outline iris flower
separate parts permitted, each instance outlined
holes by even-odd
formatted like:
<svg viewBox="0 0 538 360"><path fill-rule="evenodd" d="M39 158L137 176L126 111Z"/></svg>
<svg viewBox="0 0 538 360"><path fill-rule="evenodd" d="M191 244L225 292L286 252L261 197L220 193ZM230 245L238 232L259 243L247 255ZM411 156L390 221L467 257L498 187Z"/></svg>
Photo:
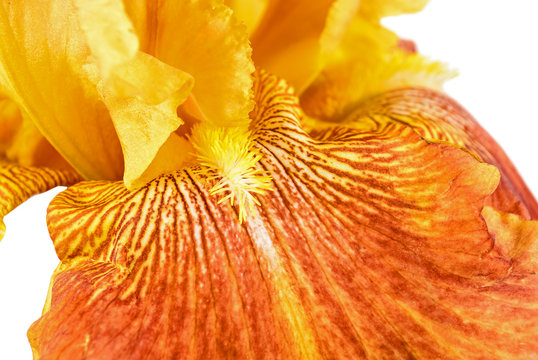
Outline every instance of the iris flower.
<svg viewBox="0 0 538 360"><path fill-rule="evenodd" d="M502 150L465 110L441 91L442 82L454 74L445 66L416 54L413 43L404 41L380 25L381 17L420 10L426 1L326 0L161 0L4 0L0 8L0 89L2 94L0 126L0 215L4 215L28 197L58 185L70 186L51 201L46 220L60 263L53 275L42 317L27 332L35 358L46 359L319 359L398 359L402 358L527 359L538 357L538 283L536 277L538 242L538 204Z"/></svg>

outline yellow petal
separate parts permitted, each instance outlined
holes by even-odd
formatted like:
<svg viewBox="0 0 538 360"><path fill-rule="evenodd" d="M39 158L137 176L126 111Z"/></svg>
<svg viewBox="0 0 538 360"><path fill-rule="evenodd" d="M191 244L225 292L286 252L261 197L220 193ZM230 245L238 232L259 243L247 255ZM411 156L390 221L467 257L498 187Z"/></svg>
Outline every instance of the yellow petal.
<svg viewBox="0 0 538 360"><path fill-rule="evenodd" d="M309 83L319 70L321 45L320 40L324 31L327 20L331 24L340 26L340 16L353 16L357 8L358 1L336 1L332 0L312 1L296 1L274 0L269 2L262 19L259 25L251 36L251 41L253 49L253 58L256 65L286 79L300 92ZM343 7L345 11L331 11L334 2L336 7ZM327 19L330 14L338 19Z"/></svg>
<svg viewBox="0 0 538 360"><path fill-rule="evenodd" d="M24 117L22 122L12 140L10 147L6 151L5 156L8 161L23 166L40 166L47 167L58 170L74 170L47 140L42 135L31 121Z"/></svg>
<svg viewBox="0 0 538 360"><path fill-rule="evenodd" d="M409 126L399 125L366 131L331 128L316 140L301 130L297 101L287 84L263 73L259 75L253 121L257 149L264 155L257 166L273 175L273 191L257 197L260 203L258 215L239 224L235 208L212 197L208 180L194 166L157 178L141 190L129 193L122 183L86 182L74 186L57 196L50 205L47 222L62 264L55 273L44 314L28 331L35 357L80 359L131 358L190 358L195 359L258 358L309 359L412 358L531 359L538 353L537 322L538 282L524 256L528 246L515 254L497 247L481 214L484 200L494 190L500 177L498 171L455 146L424 141ZM524 243L537 242L533 234Z"/></svg>
<svg viewBox="0 0 538 360"><path fill-rule="evenodd" d="M332 92L344 92L343 106L349 105L349 101L368 95L363 88L368 85L371 92L408 83L419 85L432 84L437 87L448 75L443 73L447 71L438 64L428 62L417 55L406 57L393 49L397 43L395 35L381 27L379 22L382 17L420 11L428 0L392 0L386 1L372 0L360 1L354 0L318 1L314 2L269 0L261 21L252 34L253 58L258 66L287 79L301 94L312 81L316 80L315 87L324 85L330 88L327 92L334 99L337 95ZM242 1L234 1L232 5L240 11L249 11L257 16L257 11L247 10ZM323 94L308 103L323 102ZM390 80L393 84L379 84ZM324 73L319 75L321 69L325 69ZM318 88L309 90L319 92Z"/></svg>
<svg viewBox="0 0 538 360"><path fill-rule="evenodd" d="M456 74L442 64L428 60L419 54L406 51L398 48L399 40L397 36L377 23L359 17L355 19L334 51L326 52L324 59L324 68L319 75L301 95L301 103L306 113L313 117L328 120L337 120L348 114L359 102L370 96L389 90L406 86L423 86L439 90L444 82Z"/></svg>
<svg viewBox="0 0 538 360"><path fill-rule="evenodd" d="M112 0L74 0L73 2L80 27L85 37L85 41L93 57L92 61L98 66L100 77L106 80L111 72L118 66L133 58L137 54L138 46L138 41L133 26L126 15L122 1Z"/></svg>
<svg viewBox="0 0 538 360"><path fill-rule="evenodd" d="M6 25L2 31L6 39L0 51L4 68L2 82L22 110L24 116L33 121L39 130L85 178L104 179L119 179L123 176L128 187L139 186L165 171L155 165L148 169L161 147L182 122L177 115L177 107L187 98L193 83L191 76L138 51L137 36L120 0L78 1L57 0L38 6L27 0L5 6L1 14Z"/></svg>
<svg viewBox="0 0 538 360"><path fill-rule="evenodd" d="M247 26L247 30L250 35L258 25L268 5L269 1L267 0L225 0L224 3L234 11L234 15L239 19Z"/></svg>
<svg viewBox="0 0 538 360"><path fill-rule="evenodd" d="M503 150L495 141L461 105L442 93L423 88L407 88L387 92L369 99L361 104L347 117L340 123L354 128L366 130L393 126L395 124L404 124L411 127L420 135L430 141L440 141L454 144L471 151L484 161L496 166L501 171L501 182L492 196L486 200L488 204L500 210L521 215L526 218L538 219L538 204L533 195ZM319 122L316 127L323 126Z"/></svg>
<svg viewBox="0 0 538 360"><path fill-rule="evenodd" d="M0 161L2 160L22 166L43 166L58 170L73 170L69 164L63 158L50 144L41 134L29 119L23 118L16 104L9 99L0 95Z"/></svg>
<svg viewBox="0 0 538 360"><path fill-rule="evenodd" d="M173 68L161 62L149 55L139 52L132 60L125 63L115 69L105 83L101 90L104 102L110 113L124 153L125 168L124 179L126 186L130 188L139 187L164 172L168 165L153 166L148 168L155 158L161 147L175 130L183 123L177 115L177 107L186 100L193 86L193 80L191 76L179 70ZM177 158L186 157L186 152L189 148L175 148L177 154L175 159L169 159L174 165Z"/></svg>
<svg viewBox="0 0 538 360"><path fill-rule="evenodd" d="M68 186L73 184L80 180L79 176L72 170L54 170L46 168L31 167L27 167L10 164L0 161L0 241L5 233L5 226L2 220L9 212L33 195L46 191L57 186Z"/></svg>
<svg viewBox="0 0 538 360"><path fill-rule="evenodd" d="M251 75L254 69L250 56L251 51L245 26L232 16L232 11L220 2L215 0L185 1L173 1L169 0L157 2L149 0L126 1L126 9L136 28L141 44L140 50L154 56L165 63L190 74L195 80L193 94L206 120L217 126L229 126L248 125L248 115L253 106L251 99L252 80Z"/></svg>
<svg viewBox="0 0 538 360"><path fill-rule="evenodd" d="M4 2L0 8L0 82L25 115L36 125L39 130L81 174L88 178L116 179L121 177L123 170L122 152L112 122L96 88L96 84L100 79L97 61L102 62L102 57L93 52L82 29L91 26L98 16L83 16L83 10L92 1L80 1L56 0L36 3L30 0ZM103 2L101 18L95 25L108 26L108 31L101 31L107 37L91 36L91 40L106 43L115 43L109 36L116 37L116 28L124 29L128 21L127 17L118 13L117 1Z"/></svg>
<svg viewBox="0 0 538 360"><path fill-rule="evenodd" d="M384 17L417 12L421 10L425 7L429 0L365 0L361 2L360 12L361 16L370 20L377 21Z"/></svg>
<svg viewBox="0 0 538 360"><path fill-rule="evenodd" d="M159 149L153 160L146 170L142 174L133 184L134 189L145 184L159 175L172 172L182 168L192 162L194 150L192 143L183 136L180 136L175 133L171 133L169 137Z"/></svg>
<svg viewBox="0 0 538 360"><path fill-rule="evenodd" d="M16 134L22 123L22 118L20 112L15 103L6 97L0 96L0 153L4 158L6 151L10 148Z"/></svg>
<svg viewBox="0 0 538 360"><path fill-rule="evenodd" d="M357 15L358 11L363 3L362 1L350 0L338 0L333 2L326 19L325 25L319 41L320 43L321 66L325 66L326 58L332 56L333 53L337 51L340 43Z"/></svg>

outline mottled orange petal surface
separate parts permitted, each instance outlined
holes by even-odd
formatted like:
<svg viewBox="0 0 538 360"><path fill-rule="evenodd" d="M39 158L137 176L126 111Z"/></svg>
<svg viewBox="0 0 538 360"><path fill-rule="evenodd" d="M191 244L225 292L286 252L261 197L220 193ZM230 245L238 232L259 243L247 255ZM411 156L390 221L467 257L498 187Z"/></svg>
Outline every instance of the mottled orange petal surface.
<svg viewBox="0 0 538 360"><path fill-rule="evenodd" d="M342 121L356 128L365 129L404 124L412 127L420 135L429 140L444 141L464 147L479 156L484 161L494 165L501 171L501 181L499 186L491 197L487 199L487 204L506 212L519 214L527 218L538 219L538 204L512 163L502 149L496 142L461 105L446 95L430 89L420 88L408 88L391 91L368 99L361 103L353 113Z"/></svg>
<svg viewBox="0 0 538 360"><path fill-rule="evenodd" d="M359 358L378 359L530 359L538 356L537 332L538 298L535 264L525 260L530 245L517 252L496 244L492 235L498 228L489 216L488 226L481 215L485 202L499 182L499 171L454 145L424 141L411 127L394 122L387 126L364 130L332 128L314 139L301 129L297 100L286 83L261 72L255 88L257 107L252 114L257 149L263 157L257 166L273 175L272 191L258 197L257 216L250 216L240 225L236 208L209 194L212 183L193 167L159 177L135 192L128 192L121 182L82 182L57 195L49 207L48 226L61 262L54 275L42 318L33 324L28 334L35 356L44 359L121 359L210 359L231 358L254 359L355 359ZM525 231L524 243L535 244L536 237ZM518 243L516 231L511 231L512 242Z"/></svg>
<svg viewBox="0 0 538 360"><path fill-rule="evenodd" d="M508 254L514 264L518 264L513 269L524 274L527 273L535 273L538 266L538 241L535 240L538 238L538 221L527 220L515 214L504 213L487 206L482 211L482 215L486 222L491 235L495 240L495 247L503 254Z"/></svg>
<svg viewBox="0 0 538 360"><path fill-rule="evenodd" d="M41 193L57 186L68 186L73 184L80 180L79 176L72 170L57 170L41 167L25 167L7 163L0 159L0 240L5 232L5 226L2 220L3 217L20 204L35 194Z"/></svg>

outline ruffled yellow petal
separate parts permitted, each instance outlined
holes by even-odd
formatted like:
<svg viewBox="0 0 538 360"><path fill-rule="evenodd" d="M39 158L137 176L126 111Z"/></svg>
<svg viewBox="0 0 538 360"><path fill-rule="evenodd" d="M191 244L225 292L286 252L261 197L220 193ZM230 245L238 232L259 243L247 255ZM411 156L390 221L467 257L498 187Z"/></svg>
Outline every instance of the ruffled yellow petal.
<svg viewBox="0 0 538 360"><path fill-rule="evenodd" d="M65 0L38 2L27 0L4 2L0 7L0 80L1 84L20 108L23 114L35 124L39 130L81 174L88 178L121 179L123 164L121 149L112 122L96 88L96 84L100 78L94 62L96 58L89 47L82 30L86 25L80 23L87 18L77 16L83 6L92 3L87 1L74 2ZM116 11L113 0L103 3L103 15L109 10ZM110 20L121 28L125 26L115 17L110 14ZM109 36L115 36L115 31L105 32Z"/></svg>
<svg viewBox="0 0 538 360"><path fill-rule="evenodd" d="M234 12L247 25L254 51L253 57L257 66L268 70L285 78L300 92L308 83L314 79L323 66L323 53L331 53L339 43L349 25L358 12L360 2L356 0L336 0L309 2L304 1L294 2L275 0L253 1L237 0L227 2Z"/></svg>
<svg viewBox="0 0 538 360"><path fill-rule="evenodd" d="M54 170L46 168L30 167L20 166L6 163L0 160L0 241L5 233L5 226L2 220L9 212L33 195L46 191L57 186L68 186L73 184L80 180L79 176L72 170Z"/></svg>
<svg viewBox="0 0 538 360"><path fill-rule="evenodd" d="M379 24L358 16L347 30L336 48L324 53L324 68L319 75L301 95L301 103L308 115L316 118L328 120L337 120L342 118L361 101L370 96L392 89L408 86L422 86L439 90L444 82L456 74L443 64L428 60L421 55L403 50L398 46L399 40L396 35L383 27Z"/></svg>
<svg viewBox="0 0 538 360"><path fill-rule="evenodd" d="M205 120L216 126L248 126L248 115L253 107L251 96L253 65L249 55L251 51L245 26L232 16L232 10L219 1L213 0L187 1L167 1L136 0L126 2L126 9L136 28L141 44L140 49L166 63L190 74L195 80L193 95Z"/></svg>
<svg viewBox="0 0 538 360"><path fill-rule="evenodd" d="M5 5L2 11L5 38L0 53L4 67L2 83L22 109L24 116L32 120L46 137L79 172L87 178L108 179L119 179L123 176L127 186L132 188L143 184L177 163L175 159L167 163L162 158L158 162L162 167L151 165L163 144L182 123L177 114L177 108L188 96L193 84L192 76L160 62L156 58L138 51L139 45L135 30L120 0L78 1L56 0L39 6L28 0ZM177 153L185 152L187 148L178 148Z"/></svg>
<svg viewBox="0 0 538 360"><path fill-rule="evenodd" d="M243 22L247 26L247 30L250 35L258 25L268 5L269 0L225 0L224 3L233 10L235 16Z"/></svg>
<svg viewBox="0 0 538 360"><path fill-rule="evenodd" d="M308 91L301 98L307 112L315 117L332 118L340 116L360 99L384 90L407 85L430 86L437 89L446 79L455 75L441 64L429 61L419 55L399 50L397 37L379 24L382 17L420 11L428 0L391 0L387 1L371 0L339 0L310 2L273 0L268 2L261 21L252 34L253 58L258 66L287 79L299 92ZM257 16L259 10L250 10L240 1L233 1L232 6L240 12L249 11Z"/></svg>
<svg viewBox="0 0 538 360"><path fill-rule="evenodd" d="M99 75L102 79L107 79L111 73L118 65L121 65L130 60L137 54L139 44L133 26L126 15L122 1L114 0L73 0L76 18L72 20L78 21L85 38L85 45L88 47L92 57L91 62L98 67ZM134 71L139 69L131 69ZM68 48L65 50L72 50Z"/></svg>
<svg viewBox="0 0 538 360"><path fill-rule="evenodd" d="M430 0L361 0L360 12L361 16L372 21L378 21L384 17L417 12L423 9Z"/></svg>
<svg viewBox="0 0 538 360"><path fill-rule="evenodd" d="M163 173L169 167L169 163L177 165L177 158L185 158L189 147L179 147L174 149L175 154L170 157L168 162L150 167L160 149L170 136L183 123L177 115L177 107L187 99L193 85L193 80L191 76L159 61L152 56L139 52L134 59L123 64L115 69L101 89L103 100L110 113L123 150L125 166L124 181L127 187L132 188L140 187L150 180ZM165 161L163 157L158 161Z"/></svg>
<svg viewBox="0 0 538 360"><path fill-rule="evenodd" d="M400 124L364 131L333 127L314 139L301 129L297 101L287 84L266 74L260 74L256 94L257 107L253 112L254 145L263 156L257 166L273 176L273 191L256 197L260 203L258 217L250 217L241 225L237 219L237 208L211 197L209 180L193 166L158 178L136 192L130 192L119 182L84 182L58 195L49 206L48 226L62 263L55 273L43 317L33 324L28 334L36 357L80 359L131 358L181 358L204 359L245 358L319 359L404 358L528 359L536 356L538 286L535 266L526 256L537 240L533 231L522 231L520 240L515 222L509 231L514 244L527 244L518 251L496 243L489 233L503 227L486 215L488 223L482 217L484 200L493 192L499 179L498 171L455 146L424 141L411 127Z"/></svg>

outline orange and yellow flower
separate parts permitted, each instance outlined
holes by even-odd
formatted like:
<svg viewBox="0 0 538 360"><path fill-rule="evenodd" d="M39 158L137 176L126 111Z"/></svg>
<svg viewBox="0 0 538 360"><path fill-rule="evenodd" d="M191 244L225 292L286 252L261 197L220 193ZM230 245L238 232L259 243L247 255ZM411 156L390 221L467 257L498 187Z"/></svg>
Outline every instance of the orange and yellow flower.
<svg viewBox="0 0 538 360"><path fill-rule="evenodd" d="M440 91L443 81L454 75L445 65L426 59L378 22L385 16L421 10L426 1L378 0L285 1L281 0L131 0L6 0L0 7L0 217L29 197L58 185L70 186L51 201L46 220L60 263L53 275L42 317L27 332L36 359L209 359L228 358L269 359L366 358L529 359L538 356L538 282L536 276L538 243L538 204L502 150L464 109Z"/></svg>

